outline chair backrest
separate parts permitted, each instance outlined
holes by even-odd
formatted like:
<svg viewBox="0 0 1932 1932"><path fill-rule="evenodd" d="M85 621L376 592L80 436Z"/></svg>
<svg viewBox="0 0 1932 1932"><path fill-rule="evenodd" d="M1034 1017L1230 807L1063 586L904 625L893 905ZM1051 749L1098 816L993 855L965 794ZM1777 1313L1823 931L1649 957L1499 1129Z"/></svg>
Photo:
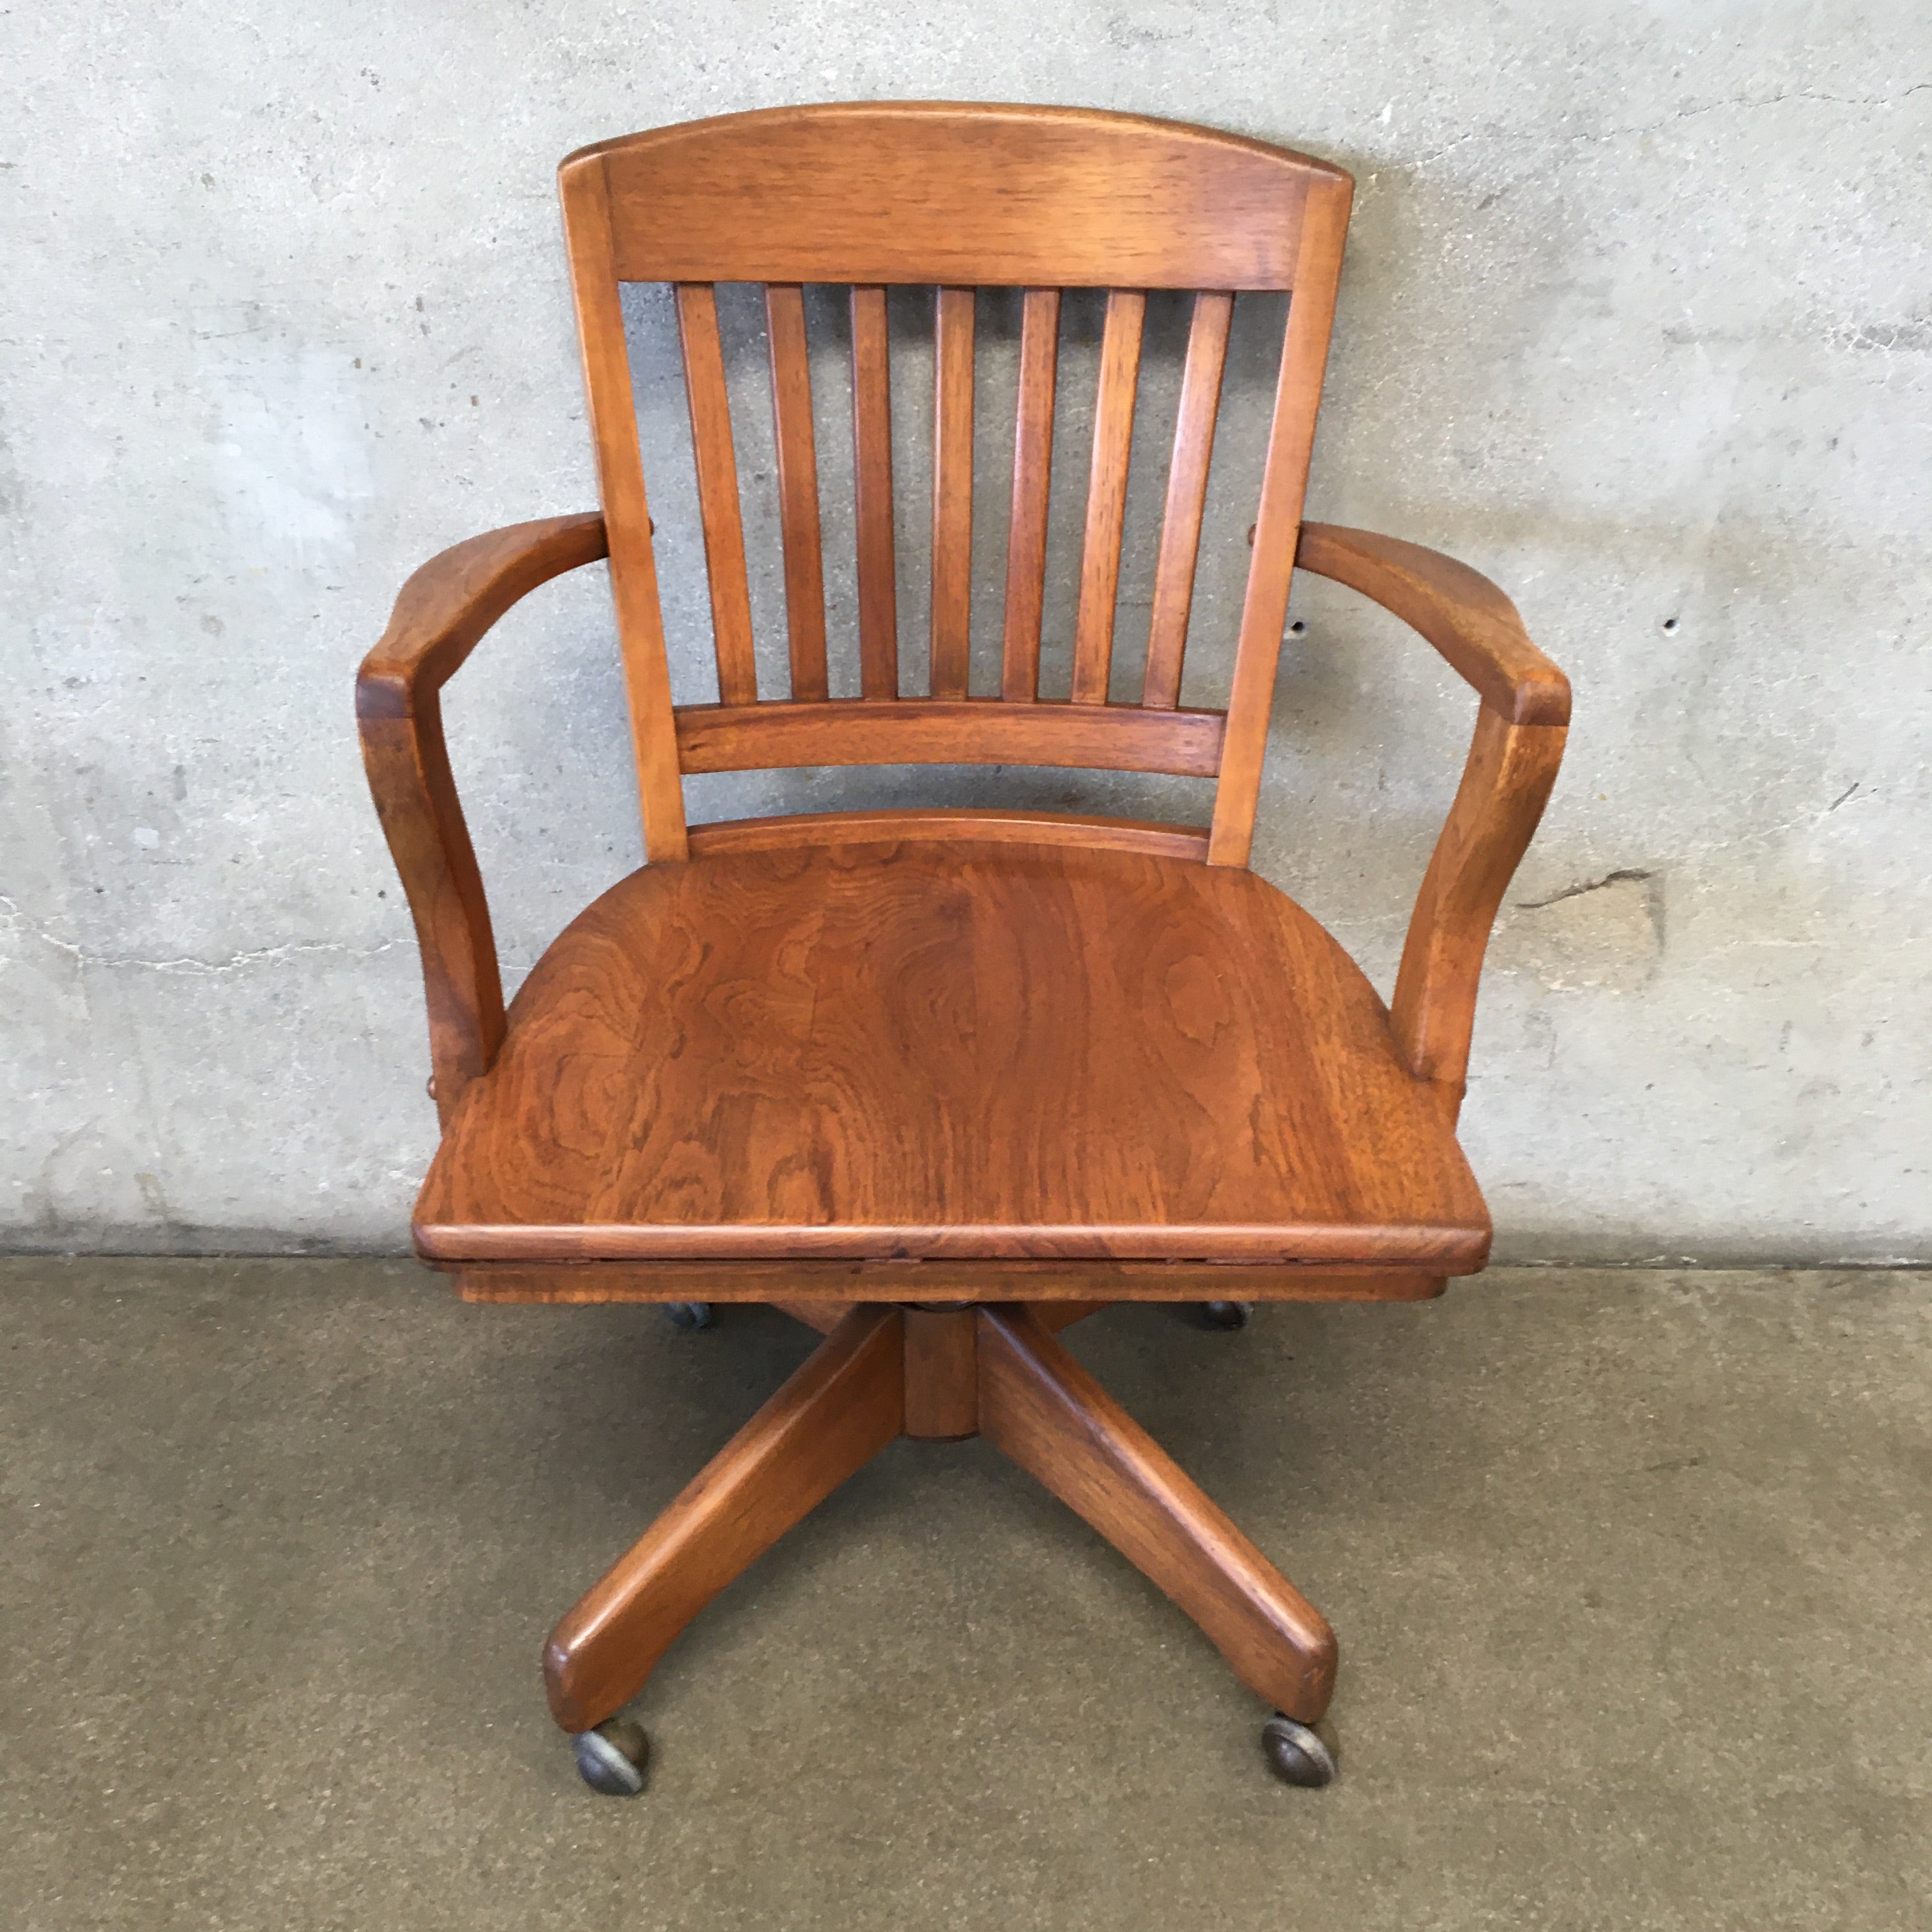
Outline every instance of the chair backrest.
<svg viewBox="0 0 1932 1932"><path fill-rule="evenodd" d="M1353 183L1342 170L1294 152L1187 124L1091 110L935 104L810 106L733 115L650 131L580 150L561 164L560 181L650 860L686 856L682 773L793 766L1000 763L1181 773L1216 778L1210 862L1245 865ZM1183 656L1234 296L1245 290L1292 291L1227 712L1178 709ZM619 289L626 280L674 284L695 455L721 703L674 706ZM714 286L766 285L790 678L785 698L760 698L754 663L746 553ZM1108 702L1117 587L1147 292L1194 291L1139 704ZM897 284L933 286L936 321L928 693L899 689L886 290ZM999 696L969 696L976 288L1024 290ZM1040 700L1039 669L1060 294L1070 287L1108 290L1068 700ZM830 699L818 479L802 284L850 285L860 696Z"/></svg>

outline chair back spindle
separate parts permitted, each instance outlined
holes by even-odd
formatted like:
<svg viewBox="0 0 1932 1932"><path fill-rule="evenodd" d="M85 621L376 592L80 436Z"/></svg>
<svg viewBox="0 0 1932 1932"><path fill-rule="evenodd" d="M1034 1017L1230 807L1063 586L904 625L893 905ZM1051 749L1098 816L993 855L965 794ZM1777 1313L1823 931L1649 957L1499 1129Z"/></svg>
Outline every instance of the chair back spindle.
<svg viewBox="0 0 1932 1932"><path fill-rule="evenodd" d="M936 301L934 364L934 479L931 573L930 694L935 699L963 700L968 696L970 637L974 436L975 292L971 287L941 287Z"/></svg>
<svg viewBox="0 0 1932 1932"><path fill-rule="evenodd" d="M1061 292L1056 288L1028 290L1023 301L1002 656L1001 698L1009 702L1032 702L1038 698Z"/></svg>
<svg viewBox="0 0 1932 1932"><path fill-rule="evenodd" d="M721 703L736 705L756 703L758 694L740 492L714 290L710 284L687 284L676 290L676 307L692 428L700 512L710 597Z"/></svg>
<svg viewBox="0 0 1932 1932"><path fill-rule="evenodd" d="M1076 625L1071 697L1076 704L1103 704L1108 698L1120 563L1146 302L1142 292L1114 290L1108 295L1100 366L1092 456Z"/></svg>
<svg viewBox="0 0 1932 1932"><path fill-rule="evenodd" d="M1159 550L1142 702L1145 707L1170 710L1177 707L1222 374L1232 314L1233 296L1226 292L1204 292L1196 295L1183 376Z"/></svg>
<svg viewBox="0 0 1932 1932"><path fill-rule="evenodd" d="M874 700L893 700L898 694L896 544L890 423L890 387L886 291L882 285L854 286L850 307L853 372L856 550L862 698Z"/></svg>
<svg viewBox="0 0 1932 1932"><path fill-rule="evenodd" d="M792 698L797 701L824 701L829 697L826 625L816 451L802 288L798 284L776 284L766 288Z"/></svg>

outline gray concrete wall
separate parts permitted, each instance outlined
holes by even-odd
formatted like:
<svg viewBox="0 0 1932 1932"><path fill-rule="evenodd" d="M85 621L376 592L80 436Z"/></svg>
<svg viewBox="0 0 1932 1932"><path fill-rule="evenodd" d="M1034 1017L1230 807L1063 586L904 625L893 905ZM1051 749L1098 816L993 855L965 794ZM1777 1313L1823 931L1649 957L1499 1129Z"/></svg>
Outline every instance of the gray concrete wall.
<svg viewBox="0 0 1932 1932"><path fill-rule="evenodd" d="M1569 766L1502 922L1480 1015L1466 1136L1512 1256L1856 1258L1932 1256L1926 778L1932 16L1898 6L1134 0L1096 4L510 6L505 0L151 9L52 0L5 20L6 356L0 367L6 679L0 821L0 1238L22 1246L394 1245L434 1136L412 934L361 780L349 679L409 568L462 535L595 502L554 201L553 164L582 142L667 121L786 100L892 96L1068 100L1206 120L1339 160L1360 184L1310 511L1449 548L1504 584L1579 691ZM1410 898L1456 776L1470 706L1426 648L1334 587L1304 583L1282 672L1258 863L1334 926L1386 990ZM602 572L546 590L505 624L452 692L451 731L512 983L568 915L640 856ZM864 795L1059 798L1097 809L1198 809L1185 782L881 773ZM683 689L703 690L701 605L681 457L655 468ZM702 781L699 818L830 799L820 776ZM662 304L637 304L641 409L652 434L676 427ZM1209 565L1196 676L1211 683L1242 559ZM1227 474L1251 451L1261 376L1244 364L1232 387ZM922 405L910 337L898 394L910 461ZM828 425L840 403L834 332L821 370Z"/></svg>

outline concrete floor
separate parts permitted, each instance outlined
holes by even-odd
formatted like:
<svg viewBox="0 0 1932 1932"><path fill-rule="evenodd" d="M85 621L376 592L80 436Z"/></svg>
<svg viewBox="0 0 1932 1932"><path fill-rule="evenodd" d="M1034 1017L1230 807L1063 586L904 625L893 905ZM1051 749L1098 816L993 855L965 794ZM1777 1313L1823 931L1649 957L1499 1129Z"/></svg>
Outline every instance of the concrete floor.
<svg viewBox="0 0 1932 1932"><path fill-rule="evenodd" d="M1069 1514L980 1444L891 1449L698 1620L639 1700L658 1751L648 1794L629 1803L586 1793L545 1714L535 1665L547 1627L811 1346L807 1334L767 1311L728 1312L707 1334L675 1334L654 1310L472 1310L402 1262L26 1262L1 1264L0 1924L8 1928L795 1927L985 1928L1892 1927L1932 1925L1932 1297L1924 1276L1498 1271L1430 1306L1265 1309L1245 1335L1198 1332L1161 1309L1116 1310L1070 1334L1079 1354L1331 1616L1342 1640L1342 1780L1320 1794L1280 1787L1262 1767L1256 1706L1180 1615Z"/></svg>

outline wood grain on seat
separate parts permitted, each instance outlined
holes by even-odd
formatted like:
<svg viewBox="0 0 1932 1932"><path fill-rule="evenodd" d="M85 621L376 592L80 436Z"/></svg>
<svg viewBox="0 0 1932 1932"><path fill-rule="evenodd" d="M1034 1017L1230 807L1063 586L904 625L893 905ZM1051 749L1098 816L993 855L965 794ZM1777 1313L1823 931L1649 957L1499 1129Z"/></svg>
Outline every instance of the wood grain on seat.
<svg viewBox="0 0 1932 1932"><path fill-rule="evenodd" d="M1380 999L1343 951L1294 902L1251 874L1138 852L964 842L842 844L726 853L633 874L568 928L518 994L502 1053L452 1120L418 1204L415 1234L425 1256L472 1260L917 1256L1335 1261L1472 1272L1485 1258L1490 1225L1438 1089L1404 1070Z"/></svg>

